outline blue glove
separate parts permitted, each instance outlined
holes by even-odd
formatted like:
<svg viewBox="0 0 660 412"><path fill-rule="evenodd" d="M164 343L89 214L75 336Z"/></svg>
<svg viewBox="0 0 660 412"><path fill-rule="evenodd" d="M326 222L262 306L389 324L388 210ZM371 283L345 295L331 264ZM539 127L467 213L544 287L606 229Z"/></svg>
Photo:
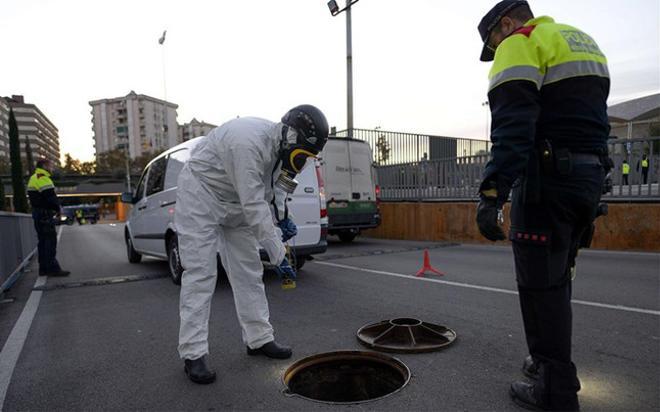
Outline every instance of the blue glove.
<svg viewBox="0 0 660 412"><path fill-rule="evenodd" d="M278 227L282 230L282 241L285 242L297 235L297 227L291 219L287 218L277 223Z"/></svg>

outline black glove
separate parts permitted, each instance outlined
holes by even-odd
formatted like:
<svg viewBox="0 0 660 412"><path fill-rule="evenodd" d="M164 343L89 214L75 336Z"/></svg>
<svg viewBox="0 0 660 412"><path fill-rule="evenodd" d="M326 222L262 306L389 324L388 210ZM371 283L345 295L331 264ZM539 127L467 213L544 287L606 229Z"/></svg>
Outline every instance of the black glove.
<svg viewBox="0 0 660 412"><path fill-rule="evenodd" d="M497 205L497 198L482 196L478 205L476 221L481 235L492 241L503 240L507 238L498 223L498 217L499 211Z"/></svg>

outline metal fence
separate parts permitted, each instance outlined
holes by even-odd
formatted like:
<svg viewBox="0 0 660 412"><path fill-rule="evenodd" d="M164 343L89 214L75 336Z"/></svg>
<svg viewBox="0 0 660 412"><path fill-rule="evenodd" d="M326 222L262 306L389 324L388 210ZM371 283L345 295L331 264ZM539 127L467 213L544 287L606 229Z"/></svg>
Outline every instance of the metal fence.
<svg viewBox="0 0 660 412"><path fill-rule="evenodd" d="M613 191L605 197L610 199L633 200L649 200L660 201L659 183L660 179L660 137L652 137L648 138L628 139L611 139L608 143L609 152L614 164L612 173ZM626 183L624 179L622 166L624 159L629 164L630 172ZM646 155L649 166L646 172L642 166L643 156Z"/></svg>
<svg viewBox="0 0 660 412"><path fill-rule="evenodd" d="M37 245L37 237L32 218L30 214L0 212L0 294L10 287L19 275L31 256L35 253Z"/></svg>
<svg viewBox="0 0 660 412"><path fill-rule="evenodd" d="M376 130L354 129L351 137L369 142L372 149L377 178L381 191L381 199L387 201L458 200L472 200L477 199L478 188L481 182L481 174L489 158L490 142L477 140ZM608 144L610 156L615 163L611 174L613 185L613 190L602 198L612 201L660 201L660 193L658 185L660 181L660 137L631 139L609 139ZM630 165L630 174L625 182L622 172L622 166L624 159ZM642 165L642 158L646 155L649 166L645 173ZM348 136L347 131L341 131L335 134L340 137Z"/></svg>
<svg viewBox="0 0 660 412"><path fill-rule="evenodd" d="M450 158L467 157L488 153L491 145L489 141L441 136L363 129L353 129L352 134L353 138L368 142L372 149L374 164L381 165L406 164L419 161L431 161ZM344 130L336 133L336 137L349 137L348 131Z"/></svg>

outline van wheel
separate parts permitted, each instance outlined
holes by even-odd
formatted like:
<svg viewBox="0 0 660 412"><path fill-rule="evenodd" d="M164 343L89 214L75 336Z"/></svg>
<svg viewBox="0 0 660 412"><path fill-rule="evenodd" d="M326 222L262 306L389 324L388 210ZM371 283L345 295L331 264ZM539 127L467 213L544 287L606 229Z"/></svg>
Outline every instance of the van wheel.
<svg viewBox="0 0 660 412"><path fill-rule="evenodd" d="M142 255L136 251L134 249L130 235L127 232L125 236L127 254L128 260L131 263L140 263L141 261Z"/></svg>
<svg viewBox="0 0 660 412"><path fill-rule="evenodd" d="M339 232L338 236L342 242L347 243L352 242L355 238L357 235L357 233L347 231L345 232Z"/></svg>
<svg viewBox="0 0 660 412"><path fill-rule="evenodd" d="M296 258L295 267L296 271L299 271L304 265L307 259L305 256L300 256Z"/></svg>
<svg viewBox="0 0 660 412"><path fill-rule="evenodd" d="M181 279L183 272L183 268L181 264L180 254L178 246L178 240L176 235L172 235L169 239L167 243L168 269L169 267L170 277L174 284L179 285L181 284Z"/></svg>

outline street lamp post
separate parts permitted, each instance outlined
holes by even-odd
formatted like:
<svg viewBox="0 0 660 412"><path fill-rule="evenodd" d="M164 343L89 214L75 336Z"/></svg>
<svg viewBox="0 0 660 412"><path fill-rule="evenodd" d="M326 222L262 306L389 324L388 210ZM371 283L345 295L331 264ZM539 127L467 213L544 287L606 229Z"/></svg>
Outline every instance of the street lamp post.
<svg viewBox="0 0 660 412"><path fill-rule="evenodd" d="M335 16L346 10L346 41L347 49L346 53L347 63L347 129L349 138L353 138L353 87L352 64L352 31L351 10L351 6L360 0L346 0L346 6L340 10L335 0L330 0L327 4L332 15Z"/></svg>
<svg viewBox="0 0 660 412"><path fill-rule="evenodd" d="M486 107L486 140L490 139L489 138L489 131L490 133L489 126L489 121L490 113L488 109L489 109L489 102L487 101L485 101L481 103L482 107Z"/></svg>

